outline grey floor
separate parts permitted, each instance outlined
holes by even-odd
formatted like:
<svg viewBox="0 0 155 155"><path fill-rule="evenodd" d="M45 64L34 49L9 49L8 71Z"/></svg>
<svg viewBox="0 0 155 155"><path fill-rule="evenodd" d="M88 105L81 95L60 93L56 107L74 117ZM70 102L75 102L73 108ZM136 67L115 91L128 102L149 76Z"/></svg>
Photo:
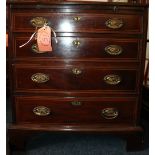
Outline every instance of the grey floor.
<svg viewBox="0 0 155 155"><path fill-rule="evenodd" d="M146 142L145 146L145 150L136 152L126 152L126 151L125 147L126 143L123 139L116 137L105 135L97 134L99 135L85 134L39 134L41 135L35 137L30 141L28 143L26 147L26 151L24 152L13 152L13 155L42 155L149 155L148 138L148 120L143 118L142 123L143 124L145 131L145 142ZM7 122L11 122L11 114L10 116L11 111L9 107L9 101L7 104Z"/></svg>

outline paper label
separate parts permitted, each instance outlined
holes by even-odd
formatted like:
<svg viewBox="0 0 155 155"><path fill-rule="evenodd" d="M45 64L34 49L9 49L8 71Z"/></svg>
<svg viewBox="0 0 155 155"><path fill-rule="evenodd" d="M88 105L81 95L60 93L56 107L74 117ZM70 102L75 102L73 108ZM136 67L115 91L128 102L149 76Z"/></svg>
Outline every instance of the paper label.
<svg viewBox="0 0 155 155"><path fill-rule="evenodd" d="M39 29L38 28L37 37L37 42L38 48L40 52L45 52L50 51L48 52L52 51L51 40L51 28L49 26L45 26L43 27Z"/></svg>

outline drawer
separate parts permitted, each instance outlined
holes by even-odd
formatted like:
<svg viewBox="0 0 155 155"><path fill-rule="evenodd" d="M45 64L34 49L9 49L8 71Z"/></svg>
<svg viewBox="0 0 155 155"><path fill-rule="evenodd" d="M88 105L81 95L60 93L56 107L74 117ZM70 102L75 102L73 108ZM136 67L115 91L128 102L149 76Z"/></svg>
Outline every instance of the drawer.
<svg viewBox="0 0 155 155"><path fill-rule="evenodd" d="M52 45L53 51L51 52L41 53L39 52L37 47L36 40L31 41L30 43L22 48L18 47L29 40L29 38L27 34L18 34L14 36L13 41L14 46L13 49L14 57L18 58L39 57L53 58L68 59L68 58L75 59L85 58L90 59L88 58L109 59L123 59L124 61L124 58L129 59L138 59L140 50L139 48L141 44L141 40L137 39L124 39L102 38L74 37L57 37L58 41L57 45L54 39L52 39Z"/></svg>
<svg viewBox="0 0 155 155"><path fill-rule="evenodd" d="M49 25L57 32L88 32L92 33L96 32L115 33L142 33L142 16L140 15L130 14L126 14L98 13L68 13L64 12L60 13L53 12L34 12L36 11L31 12L23 11L22 13L17 12L13 12L12 17L12 25L13 31L27 32L31 32L35 30L36 25L39 27L43 25L45 22Z"/></svg>
<svg viewBox="0 0 155 155"><path fill-rule="evenodd" d="M114 91L135 91L136 89L137 77L137 70L135 69L114 69L94 68L80 67L76 66L72 67L59 67L45 66L35 67L32 65L25 67L21 65L17 65L14 69L15 84L15 88L17 91L24 90L32 90L30 91L39 90L39 91L48 90L72 91L75 90L93 90Z"/></svg>
<svg viewBox="0 0 155 155"><path fill-rule="evenodd" d="M16 112L16 122L19 123L81 123L87 123L91 124L96 123L113 123L113 124L117 123L122 123L131 124L135 122L136 112L137 103L135 98L80 98L54 98L46 96L42 97L43 96L35 97L26 97L20 96L22 97L17 97L15 98L16 108L15 106Z"/></svg>

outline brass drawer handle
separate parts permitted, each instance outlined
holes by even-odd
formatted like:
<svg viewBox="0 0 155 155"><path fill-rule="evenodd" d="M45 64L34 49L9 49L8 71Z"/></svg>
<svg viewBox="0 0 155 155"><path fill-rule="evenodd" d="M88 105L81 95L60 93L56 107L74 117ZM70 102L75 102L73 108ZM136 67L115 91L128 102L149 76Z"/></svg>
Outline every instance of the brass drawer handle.
<svg viewBox="0 0 155 155"><path fill-rule="evenodd" d="M83 104L79 101L73 101L72 100L71 105L76 106L81 106Z"/></svg>
<svg viewBox="0 0 155 155"><path fill-rule="evenodd" d="M48 24L48 20L46 18L40 17L36 17L32 19L31 18L30 22L32 26L37 27L42 27L46 24Z"/></svg>
<svg viewBox="0 0 155 155"><path fill-rule="evenodd" d="M75 40L72 42L75 47L79 47L81 43L79 40Z"/></svg>
<svg viewBox="0 0 155 155"><path fill-rule="evenodd" d="M105 83L112 85L116 85L120 83L121 81L121 77L119 75L111 74L110 75L106 75L104 78Z"/></svg>
<svg viewBox="0 0 155 155"><path fill-rule="evenodd" d="M121 19L115 18L111 18L113 19L108 19L105 23L105 25L109 28L113 29L117 29L121 28L124 24L123 20Z"/></svg>
<svg viewBox="0 0 155 155"><path fill-rule="evenodd" d="M107 108L103 109L101 113L102 115L105 119L113 119L117 118L119 113L117 109L115 108Z"/></svg>
<svg viewBox="0 0 155 155"><path fill-rule="evenodd" d="M50 114L50 109L44 106L38 106L33 109L33 113L38 116L46 116Z"/></svg>
<svg viewBox="0 0 155 155"><path fill-rule="evenodd" d="M49 76L43 73L35 73L37 74L33 74L31 77L31 80L36 83L44 83L48 81L49 81Z"/></svg>
<svg viewBox="0 0 155 155"><path fill-rule="evenodd" d="M80 21L81 17L77 16L72 18L74 19L73 20L77 22L78 21Z"/></svg>
<svg viewBox="0 0 155 155"><path fill-rule="evenodd" d="M82 73L82 70L81 70L77 68L73 68L72 71L73 74L78 75Z"/></svg>
<svg viewBox="0 0 155 155"><path fill-rule="evenodd" d="M106 53L110 54L111 55L120 55L123 51L122 47L117 45L108 45L110 46L106 46L105 49Z"/></svg>

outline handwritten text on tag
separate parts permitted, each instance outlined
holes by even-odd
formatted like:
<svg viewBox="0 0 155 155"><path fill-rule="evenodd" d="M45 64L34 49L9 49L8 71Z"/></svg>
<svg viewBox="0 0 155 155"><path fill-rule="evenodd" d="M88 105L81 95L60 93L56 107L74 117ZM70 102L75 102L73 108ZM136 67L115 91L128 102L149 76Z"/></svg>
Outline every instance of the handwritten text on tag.
<svg viewBox="0 0 155 155"><path fill-rule="evenodd" d="M39 51L42 52L52 51L51 40L51 28L49 26L45 26L43 27L39 29L38 28L37 37L37 43Z"/></svg>

